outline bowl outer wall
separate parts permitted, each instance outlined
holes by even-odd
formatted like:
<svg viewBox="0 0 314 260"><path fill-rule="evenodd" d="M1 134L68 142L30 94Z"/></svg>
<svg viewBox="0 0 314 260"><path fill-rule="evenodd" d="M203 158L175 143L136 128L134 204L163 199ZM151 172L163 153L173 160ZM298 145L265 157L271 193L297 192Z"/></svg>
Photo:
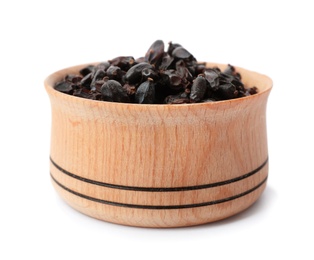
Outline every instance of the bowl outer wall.
<svg viewBox="0 0 314 260"><path fill-rule="evenodd" d="M266 103L272 84L271 79L264 75L236 67L242 76L244 83L248 86L257 86L259 90L258 94L243 98L210 103L171 105L143 105L95 101L75 97L61 93L53 89L53 85L62 79L66 74L77 73L85 64L58 71L47 78L45 82L46 89L50 97L52 110L51 159L68 172L87 180L126 187L163 188L188 187L227 181L251 172L261 166L268 159L266 125ZM198 203L210 199L222 198L227 194L240 193L242 189L248 189L262 181L268 173L266 165L263 171L245 183L217 189L208 195L208 191L181 194L164 193L159 196L141 192L137 194L124 191L122 196L115 191L110 193L107 191L105 198L131 204L175 204L184 199L183 203ZM82 187L81 183L72 184L72 179L57 172L55 165L52 165L52 170L62 183L80 192L84 189L91 197L103 192L94 187ZM232 214L241 208L241 207L211 219L217 219ZM110 221L110 219L98 215L97 210L91 215L88 210L86 214ZM223 65L208 62L207 66L217 66L223 69ZM77 209L84 212L80 204Z"/></svg>

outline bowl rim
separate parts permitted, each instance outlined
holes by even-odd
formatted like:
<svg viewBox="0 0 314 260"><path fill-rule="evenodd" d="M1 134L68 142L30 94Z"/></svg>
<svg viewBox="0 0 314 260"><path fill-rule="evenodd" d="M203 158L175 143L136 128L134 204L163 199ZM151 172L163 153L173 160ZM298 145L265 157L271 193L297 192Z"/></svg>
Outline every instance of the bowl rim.
<svg viewBox="0 0 314 260"><path fill-rule="evenodd" d="M250 70L234 65L233 66L239 71L241 75L248 73L257 76L265 81L265 86L262 90L255 94L250 96L218 101L212 102L187 103L181 104L143 104L131 103L115 102L96 100L89 99L78 97L60 92L54 88L54 84L61 80L64 76L68 74L75 73L79 74L80 69L90 65L97 65L103 61L99 61L97 62L92 62L75 65L63 68L54 72L47 76L44 80L44 85L47 92L49 96L52 95L56 97L71 100L78 102L90 103L95 105L118 106L122 106L144 108L154 108L161 107L159 108L171 107L175 108L186 107L197 107L218 106L224 104L228 104L235 103L256 98L262 95L268 95L273 87L273 81L269 76ZM206 62L198 61L198 63L205 63L206 67L212 67L216 66L220 68L225 68L228 64L225 64L213 62ZM259 89L259 85L255 87Z"/></svg>

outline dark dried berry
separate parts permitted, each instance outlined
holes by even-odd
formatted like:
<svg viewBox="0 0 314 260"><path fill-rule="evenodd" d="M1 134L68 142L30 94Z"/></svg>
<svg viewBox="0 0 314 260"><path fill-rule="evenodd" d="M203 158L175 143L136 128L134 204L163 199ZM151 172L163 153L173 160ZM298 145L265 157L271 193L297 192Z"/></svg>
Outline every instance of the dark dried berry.
<svg viewBox="0 0 314 260"><path fill-rule="evenodd" d="M168 44L167 54L168 53L170 55L172 55L173 50L178 47L183 47L179 44L175 43L172 43L171 40Z"/></svg>
<svg viewBox="0 0 314 260"><path fill-rule="evenodd" d="M101 90L102 99L106 101L117 102L129 102L129 98L126 91L118 81L112 80L108 80L102 85Z"/></svg>
<svg viewBox="0 0 314 260"><path fill-rule="evenodd" d="M206 78L205 80L204 75L201 74L194 80L191 88L190 99L194 101L195 102L199 102L203 99L207 89Z"/></svg>
<svg viewBox="0 0 314 260"><path fill-rule="evenodd" d="M153 66L150 64L146 62L141 62L143 63L140 63L131 67L127 72L125 75L125 78L127 82L131 84L138 83L142 78L142 70L146 68L151 69L153 69Z"/></svg>
<svg viewBox="0 0 314 260"><path fill-rule="evenodd" d="M90 65L88 66L87 66L80 70L79 73L84 77L88 74L94 72L95 67L94 65Z"/></svg>
<svg viewBox="0 0 314 260"><path fill-rule="evenodd" d="M245 89L244 85L241 81L236 78L234 78L230 83L234 85L235 87L236 85L237 90L241 91L245 91Z"/></svg>
<svg viewBox="0 0 314 260"><path fill-rule="evenodd" d="M231 83L232 81L233 79L234 81L235 77L229 74L226 74L222 72L219 74L220 79L220 83L222 84L227 83Z"/></svg>
<svg viewBox="0 0 314 260"><path fill-rule="evenodd" d="M115 58L111 60L109 60L109 61L111 65L120 67L122 71L123 70L126 71L131 68L134 64L135 63L135 59L131 56L120 56Z"/></svg>
<svg viewBox="0 0 314 260"><path fill-rule="evenodd" d="M183 79L187 79L189 81L193 81L193 77L192 75L186 66L185 62L182 60L178 60L180 61L176 62L176 70L178 75Z"/></svg>
<svg viewBox="0 0 314 260"><path fill-rule="evenodd" d="M135 94L135 99L136 103L143 104L152 104L154 103L155 95L155 84L152 79L148 79L148 80L142 83L138 88Z"/></svg>
<svg viewBox="0 0 314 260"><path fill-rule="evenodd" d="M182 47L179 47L175 48L172 52L172 56L177 59L189 60L193 60L194 59L193 55L184 48Z"/></svg>
<svg viewBox="0 0 314 260"><path fill-rule="evenodd" d="M110 66L111 64L110 65L109 61L104 61L106 62L102 62L98 64L95 68L95 71L100 70L106 71Z"/></svg>
<svg viewBox="0 0 314 260"><path fill-rule="evenodd" d="M92 91L96 91L96 82L97 80L101 80L106 76L106 72L101 69L98 69L95 73L92 80L91 85L90 83L90 88Z"/></svg>
<svg viewBox="0 0 314 260"><path fill-rule="evenodd" d="M95 80L103 79L106 75L106 72L101 69L98 69L95 73L93 77L94 81Z"/></svg>
<svg viewBox="0 0 314 260"><path fill-rule="evenodd" d="M195 73L196 75L203 74L204 74L206 67L206 63L202 62L204 63L196 63L195 68Z"/></svg>
<svg viewBox="0 0 314 260"><path fill-rule="evenodd" d="M217 90L219 86L220 82L219 81L219 71L218 73L215 69L211 69L207 68L204 72L204 73L205 78L209 84L211 89L213 90Z"/></svg>
<svg viewBox="0 0 314 260"><path fill-rule="evenodd" d="M160 66L159 64L159 69L161 70L165 70L170 69L171 65L173 64L174 58L167 53L164 53L163 57L162 58Z"/></svg>
<svg viewBox="0 0 314 260"><path fill-rule="evenodd" d="M108 79L112 79L119 80L121 78L122 74L121 68L117 66L111 65L106 71L106 75L110 78Z"/></svg>
<svg viewBox="0 0 314 260"><path fill-rule="evenodd" d="M74 90L74 84L72 82L68 81L62 81L55 85L55 89L63 93L70 94L72 94Z"/></svg>
<svg viewBox="0 0 314 260"><path fill-rule="evenodd" d="M229 83L225 83L220 85L217 91L217 93L222 100L234 99L235 98L238 96L238 92L236 88L233 84Z"/></svg>
<svg viewBox="0 0 314 260"><path fill-rule="evenodd" d="M164 45L163 41L159 40L157 40L152 44L146 53L145 57L145 61L150 63L154 65L159 64L163 56L164 52Z"/></svg>
<svg viewBox="0 0 314 260"><path fill-rule="evenodd" d="M92 82L93 78L93 74L92 72L88 74L81 80L81 82L80 83L82 87L86 87L86 88L90 89L90 86Z"/></svg>
<svg viewBox="0 0 314 260"><path fill-rule="evenodd" d="M97 80L95 81L93 90L90 91L92 92L101 92L101 88L103 84L107 81L109 80L105 77L105 78L101 80Z"/></svg>
<svg viewBox="0 0 314 260"><path fill-rule="evenodd" d="M142 71L142 79L144 80L148 80L146 79L150 78L154 80L157 80L159 76L155 70L147 68L144 68Z"/></svg>
<svg viewBox="0 0 314 260"><path fill-rule="evenodd" d="M82 80L82 77L77 75L72 74L68 74L65 78L66 81L69 81L76 85Z"/></svg>
<svg viewBox="0 0 314 260"><path fill-rule="evenodd" d="M182 88L181 81L182 83L182 77L180 77L175 70L167 70L163 72L162 71L161 75L164 82L169 88L177 90Z"/></svg>

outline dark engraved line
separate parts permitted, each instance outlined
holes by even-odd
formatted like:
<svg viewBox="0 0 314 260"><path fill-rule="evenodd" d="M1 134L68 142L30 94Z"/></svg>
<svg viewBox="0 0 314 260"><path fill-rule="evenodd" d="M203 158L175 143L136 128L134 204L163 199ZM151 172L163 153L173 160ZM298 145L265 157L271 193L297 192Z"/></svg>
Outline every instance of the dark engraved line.
<svg viewBox="0 0 314 260"><path fill-rule="evenodd" d="M220 186L225 185L242 180L251 176L255 174L265 167L268 161L268 157L259 167L248 173L235 178L224 181L213 183L201 185L192 186L178 187L148 187L130 186L120 185L101 182L82 177L72 173L64 169L60 166L50 157L50 160L55 167L60 171L65 174L71 177L79 180L85 182L92 184L109 188L137 191L156 192L168 192L185 191L192 190L205 189Z"/></svg>
<svg viewBox="0 0 314 260"><path fill-rule="evenodd" d="M208 206L222 203L237 199L238 198L245 196L254 191L260 187L266 182L267 178L267 177L261 182L256 186L242 193L229 197L223 199L206 202L195 204L172 205L147 205L131 204L109 201L100 199L92 197L79 193L68 188L63 185L56 180L51 173L51 177L55 183L65 190L77 196L96 202L104 204L113 206L117 206L131 208L143 209L158 210L182 209Z"/></svg>

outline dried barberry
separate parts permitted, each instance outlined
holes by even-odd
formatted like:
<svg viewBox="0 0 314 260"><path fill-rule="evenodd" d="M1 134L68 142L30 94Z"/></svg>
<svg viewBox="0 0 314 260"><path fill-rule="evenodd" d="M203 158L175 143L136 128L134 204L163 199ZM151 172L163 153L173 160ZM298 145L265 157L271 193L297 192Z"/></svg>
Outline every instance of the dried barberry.
<svg viewBox="0 0 314 260"><path fill-rule="evenodd" d="M83 87L90 89L90 85L91 85L93 78L93 74L92 72L88 74L83 78L82 79L80 82L80 85Z"/></svg>
<svg viewBox="0 0 314 260"><path fill-rule="evenodd" d="M168 46L167 53L172 56L172 54L173 50L177 48L178 47L183 47L179 44L175 43L172 43L171 40L168 44Z"/></svg>
<svg viewBox="0 0 314 260"><path fill-rule="evenodd" d="M89 74L93 72L95 68L95 66L93 65L89 65L85 67L79 71L80 75L82 75L84 77Z"/></svg>
<svg viewBox="0 0 314 260"><path fill-rule="evenodd" d="M88 65L80 70L80 75L69 74L63 80L55 85L55 89L64 93L84 98L108 101L119 102L154 103L160 104L164 103L171 104L176 104L202 102L212 102L222 100L232 99L256 94L259 90L255 87L246 87L241 80L241 76L233 65L228 64L226 68L222 71L217 67L207 68L204 62L198 63L193 55L180 44L169 42L167 51L164 50L164 43L160 40L156 40L149 48L145 56L135 59L131 56L119 56L113 59L107 61L101 62L96 65Z"/></svg>
<svg viewBox="0 0 314 260"><path fill-rule="evenodd" d="M193 55L184 48L182 47L179 47L175 48L172 52L172 56L177 59L180 59L188 61L194 60L194 59Z"/></svg>
<svg viewBox="0 0 314 260"><path fill-rule="evenodd" d="M236 88L233 84L229 83L224 83L226 84L221 84L218 89L217 92L221 98L223 100L232 99L237 97L238 96L238 92Z"/></svg>
<svg viewBox="0 0 314 260"><path fill-rule="evenodd" d="M142 73L142 80L144 81L148 79L149 78L153 79L154 80L158 80L159 75L158 74L155 70L148 68L144 68L141 73Z"/></svg>
<svg viewBox="0 0 314 260"><path fill-rule="evenodd" d="M182 88L182 83L181 85L182 77L176 72L178 71L172 70L167 70L163 72L162 71L161 76L163 81L169 88L177 90Z"/></svg>
<svg viewBox="0 0 314 260"><path fill-rule="evenodd" d="M145 56L145 61L150 63L151 64L156 66L156 65L160 63L164 53L164 45L163 41L159 40L157 40L151 45L147 52Z"/></svg>
<svg viewBox="0 0 314 260"><path fill-rule="evenodd" d="M90 90L95 91L96 89L96 81L101 80L106 76L106 72L104 70L100 69L98 69L95 73L93 77L92 81L90 85Z"/></svg>
<svg viewBox="0 0 314 260"><path fill-rule="evenodd" d="M146 62L142 62L140 63L135 65L130 68L125 75L125 78L127 82L131 84L138 83L142 78L142 70L147 68L149 69L153 69L153 66L150 64Z"/></svg>
<svg viewBox="0 0 314 260"><path fill-rule="evenodd" d="M135 63L135 59L131 56L120 56L110 60L109 59L109 64L113 66L118 66L121 70L126 71L130 69Z"/></svg>
<svg viewBox="0 0 314 260"><path fill-rule="evenodd" d="M208 68L204 71L205 80L206 79L209 84L209 85L212 90L217 90L219 86L220 83L219 78L219 73L216 69L212 69Z"/></svg>
<svg viewBox="0 0 314 260"><path fill-rule="evenodd" d="M170 69L174 61L174 58L167 53L164 53L163 58L162 56L161 64L159 66L159 70L163 71L164 70Z"/></svg>
<svg viewBox="0 0 314 260"><path fill-rule="evenodd" d="M200 74L193 82L191 89L190 98L193 102L199 102L203 99L206 92L207 88L206 80L203 74Z"/></svg>
<svg viewBox="0 0 314 260"><path fill-rule="evenodd" d="M176 62L176 68L175 66L177 74L183 79L187 79L186 80L191 82L193 81L193 77L192 75L186 66L186 63L182 60L180 60Z"/></svg>
<svg viewBox="0 0 314 260"><path fill-rule="evenodd" d="M148 80L140 84L135 94L135 99L136 103L143 104L150 104L154 103L155 95L155 88L153 80L149 78Z"/></svg>
<svg viewBox="0 0 314 260"><path fill-rule="evenodd" d="M109 61L104 61L106 62L102 62L96 65L94 69L94 71L100 70L105 71L111 66L109 65L111 65Z"/></svg>
<svg viewBox="0 0 314 260"><path fill-rule="evenodd" d="M124 73L122 71L120 67L113 65L111 65L106 71L106 75L107 75L109 79L113 79L119 81L120 81Z"/></svg>
<svg viewBox="0 0 314 260"><path fill-rule="evenodd" d="M55 89L63 93L70 94L72 94L74 90L74 84L72 82L68 81L62 81L55 85Z"/></svg>
<svg viewBox="0 0 314 260"><path fill-rule="evenodd" d="M112 80L108 80L102 85L101 90L102 99L106 101L117 102L129 102L129 98L126 91L118 81Z"/></svg>

